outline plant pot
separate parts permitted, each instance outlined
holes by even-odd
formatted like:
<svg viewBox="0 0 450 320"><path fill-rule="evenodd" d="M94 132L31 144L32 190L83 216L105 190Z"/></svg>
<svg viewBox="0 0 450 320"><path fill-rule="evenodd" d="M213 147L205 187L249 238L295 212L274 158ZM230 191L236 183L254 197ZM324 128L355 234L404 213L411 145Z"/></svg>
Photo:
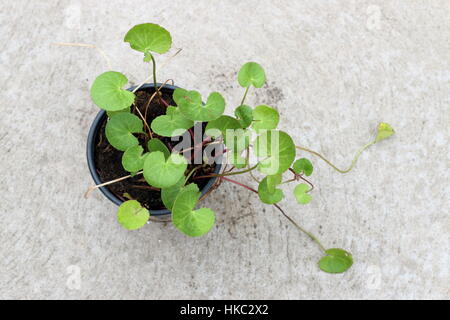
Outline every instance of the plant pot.
<svg viewBox="0 0 450 320"><path fill-rule="evenodd" d="M87 141L87 161L90 173L96 185L108 182L106 181L102 181L97 171L94 155L95 153L95 141L101 127L107 120L107 111L101 110L95 118L90 128ZM119 198L106 186L98 188L112 202L119 206L124 202ZM217 181L217 177L209 179L205 186L201 189L202 199L212 191ZM165 209L159 210L154 210L150 209L151 216L161 216L171 214L169 210ZM164 93L172 94L174 90L179 87L166 84L160 91ZM139 90L153 89L155 85L151 84L144 84ZM219 173L221 169L221 164L218 160L214 169L214 173ZM127 89L130 91L134 90L136 86ZM162 85L158 83L158 87Z"/></svg>

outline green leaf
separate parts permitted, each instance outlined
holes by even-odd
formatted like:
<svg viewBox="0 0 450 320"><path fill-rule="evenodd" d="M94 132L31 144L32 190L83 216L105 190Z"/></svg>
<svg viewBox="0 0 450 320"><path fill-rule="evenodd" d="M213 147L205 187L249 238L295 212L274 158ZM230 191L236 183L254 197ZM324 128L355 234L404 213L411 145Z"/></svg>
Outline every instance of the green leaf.
<svg viewBox="0 0 450 320"><path fill-rule="evenodd" d="M205 234L213 227L215 220L215 213L211 209L203 208L197 210L193 210L199 199L201 194L197 191L189 190L179 193L174 203L172 213L172 220L175 227L188 236L195 237L201 236Z"/></svg>
<svg viewBox="0 0 450 320"><path fill-rule="evenodd" d="M253 112L252 108L247 105L241 105L235 109L234 113L238 120L242 128L246 128L250 126L253 120Z"/></svg>
<svg viewBox="0 0 450 320"><path fill-rule="evenodd" d="M139 143L138 139L132 133L143 133L143 124L141 120L135 115L128 113L119 113L110 118L107 123L105 130L105 134L110 144L115 148L121 151L125 151L129 148L138 145Z"/></svg>
<svg viewBox="0 0 450 320"><path fill-rule="evenodd" d="M311 162L307 159L306 158L303 158L296 160L293 165L293 169L295 173L300 174L304 173L306 176L310 176L313 172L313 166Z"/></svg>
<svg viewBox="0 0 450 320"><path fill-rule="evenodd" d="M132 48L138 51L146 53L150 51L162 54L168 51L172 44L172 39L170 34L167 30L160 26L156 24L148 23L144 23L135 26L129 30L125 36L124 41L129 43Z"/></svg>
<svg viewBox="0 0 450 320"><path fill-rule="evenodd" d="M149 153L147 153L143 155L144 150L142 146L138 145L134 146L127 149L122 156L122 164L125 170L129 171L127 172L135 173L142 169L144 164L145 159L148 154Z"/></svg>
<svg viewBox="0 0 450 320"><path fill-rule="evenodd" d="M196 184L192 183L188 185L184 186L185 181L185 177L183 176L176 184L172 186L167 188L163 188L161 191L161 198L165 206L168 210L172 210L173 206L174 203L176 198L180 192L188 191L192 191L199 192L199 188Z"/></svg>
<svg viewBox="0 0 450 320"><path fill-rule="evenodd" d="M168 137L173 137L182 135L183 133L194 125L194 122L190 120L183 116L180 111L178 107L169 106L166 111L166 115L159 116L152 121L151 126L152 130L156 133L161 136Z"/></svg>
<svg viewBox="0 0 450 320"><path fill-rule="evenodd" d="M261 159L258 165L258 170L267 175L271 175L279 173L282 173L287 170L295 159L296 149L291 137L286 132L275 130L269 130L271 131L266 131L256 138L254 145L255 154Z"/></svg>
<svg viewBox="0 0 450 320"><path fill-rule="evenodd" d="M128 83L128 79L121 73L113 71L109 71L104 73L103 73L96 78L90 90L91 97L94 103L99 107L107 111L117 111L125 109L131 106L135 99L135 94L129 91L121 88Z"/></svg>
<svg viewBox="0 0 450 320"><path fill-rule="evenodd" d="M222 115L224 116L221 116L217 119L210 121L208 123L205 129L205 133L215 138L218 138L219 136L213 129L219 130L222 136L226 138L226 130L232 130L241 128L239 121L232 117L226 115ZM210 135L208 132L209 130L211 133Z"/></svg>
<svg viewBox="0 0 450 320"><path fill-rule="evenodd" d="M310 189L309 185L305 184L300 184L296 186L294 190L294 194L296 199L299 204L306 204L310 202L312 198L311 195L310 195L307 193Z"/></svg>
<svg viewBox="0 0 450 320"><path fill-rule="evenodd" d="M148 151L150 152L161 151L164 155L165 159L166 159L170 156L170 152L166 145L160 140L156 138L152 138L148 143Z"/></svg>
<svg viewBox="0 0 450 320"><path fill-rule="evenodd" d="M261 105L256 107L253 111L253 123L252 127L257 133L262 129L269 130L274 129L277 127L279 120L279 115L278 111L273 108L266 105Z"/></svg>
<svg viewBox="0 0 450 320"><path fill-rule="evenodd" d="M352 255L348 252L342 249L336 248L332 248L334 249L329 249L324 252L328 255L320 259L319 264L320 269L328 273L342 273L348 270L352 266L353 262Z"/></svg>
<svg viewBox="0 0 450 320"><path fill-rule="evenodd" d="M117 218L119 223L125 228L129 230L135 230L140 228L144 226L147 222L150 216L149 211L141 206L139 202L135 200L128 200L130 201L123 202L120 206L118 210Z"/></svg>
<svg viewBox="0 0 450 320"><path fill-rule="evenodd" d="M261 88L264 84L266 79L264 70L258 63L252 62L248 62L242 66L238 74L238 81L241 86L245 88L252 85L256 88Z"/></svg>
<svg viewBox="0 0 450 320"><path fill-rule="evenodd" d="M131 111L131 107L127 107L127 108L121 110L115 111L107 111L107 115L109 119L110 118L117 114L122 113L130 113Z"/></svg>
<svg viewBox="0 0 450 320"><path fill-rule="evenodd" d="M276 186L280 185L282 181L282 174L277 174L273 175L270 175L266 177L267 183L267 190L271 193L275 192L275 190Z"/></svg>
<svg viewBox="0 0 450 320"><path fill-rule="evenodd" d="M258 187L258 193L260 200L264 203L269 204L273 204L277 203L283 199L284 195L283 191L281 189L277 189L273 186L269 187L268 182L268 177L265 177L260 183Z"/></svg>
<svg viewBox="0 0 450 320"><path fill-rule="evenodd" d="M146 157L143 170L145 180L151 185L158 188L166 188L175 185L184 175L184 173L187 167L187 160L182 156L178 154L171 154L166 160L163 152L158 151L152 152Z"/></svg>
<svg viewBox="0 0 450 320"><path fill-rule="evenodd" d="M389 124L385 123L381 123L378 125L377 132L377 136L375 142L379 142L380 141L388 138L394 134L395 132L394 130Z"/></svg>
<svg viewBox="0 0 450 320"><path fill-rule="evenodd" d="M195 91L188 91L183 89L177 88L174 93L173 97L177 105L180 109L184 116L193 121L200 121L205 122L214 120L220 117L223 113L225 109L225 101L221 94L217 92L214 92L209 95L207 101L205 105L203 105L202 98L199 92Z"/></svg>

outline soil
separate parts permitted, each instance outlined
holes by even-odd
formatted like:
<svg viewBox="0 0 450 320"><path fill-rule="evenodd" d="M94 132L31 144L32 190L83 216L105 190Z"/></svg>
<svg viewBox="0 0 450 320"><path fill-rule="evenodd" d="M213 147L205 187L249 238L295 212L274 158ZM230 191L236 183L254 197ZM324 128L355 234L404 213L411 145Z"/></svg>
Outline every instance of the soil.
<svg viewBox="0 0 450 320"><path fill-rule="evenodd" d="M105 135L106 117L95 139L95 144L94 159L97 171L102 182L107 182L131 174L122 167L121 159L124 152L114 149L108 142ZM161 199L160 190L152 187L146 182L142 174L107 186L108 189L120 199L124 201L131 199L139 201L141 205L149 209L156 210L165 209ZM149 99L155 90L151 89L141 89L136 92L136 98L135 102L130 111L138 116L137 107L144 116ZM165 115L166 106L156 96L147 108L146 122L150 125L153 119L161 115ZM208 165L196 170L187 183L195 182L201 191L210 179L194 179L197 177L207 175L213 173L216 164ZM172 91L163 89L162 98L168 105L177 106L172 98ZM171 138L161 137L153 133L153 137L161 140L171 149L172 145L178 142L171 142ZM143 133L135 136L137 136L146 152L146 137ZM195 165L189 163L186 173L190 172ZM207 124L203 122L202 127L203 131ZM192 151L183 154L189 157ZM199 141L194 141L198 145ZM193 140L192 147L195 145Z"/></svg>

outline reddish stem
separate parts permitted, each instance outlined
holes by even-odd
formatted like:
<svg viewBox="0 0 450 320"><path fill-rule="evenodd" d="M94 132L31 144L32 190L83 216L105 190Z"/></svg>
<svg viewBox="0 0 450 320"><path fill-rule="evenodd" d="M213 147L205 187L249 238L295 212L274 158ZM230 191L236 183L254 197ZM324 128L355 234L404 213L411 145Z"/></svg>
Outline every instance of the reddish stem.
<svg viewBox="0 0 450 320"><path fill-rule="evenodd" d="M219 177L222 179L238 185L243 187L255 193L257 193L259 192L254 189L237 181L221 176L223 177Z"/></svg>

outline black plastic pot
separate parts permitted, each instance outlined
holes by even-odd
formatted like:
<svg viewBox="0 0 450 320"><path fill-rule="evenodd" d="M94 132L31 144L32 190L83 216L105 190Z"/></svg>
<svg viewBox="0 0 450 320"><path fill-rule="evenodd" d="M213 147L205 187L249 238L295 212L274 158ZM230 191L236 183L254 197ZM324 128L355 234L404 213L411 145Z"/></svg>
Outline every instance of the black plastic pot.
<svg viewBox="0 0 450 320"><path fill-rule="evenodd" d="M87 161L90 172L96 185L106 182L107 181L101 181L96 169L94 158L94 151L96 136L104 121L108 120L107 119L106 111L101 110L94 119L89 132L87 142ZM117 197L106 186L100 188L100 191L110 200L117 205L121 205L123 201ZM213 186L216 181L217 177L215 177L210 179L203 189L201 191L203 197ZM171 214L170 210L165 209L163 210L150 210L151 216L159 216ZM171 94L178 87L166 84L161 90L162 92ZM155 86L152 84L144 84L139 90L151 89ZM221 168L221 164L219 160L216 165L214 173L219 173ZM128 89L130 91L135 90L135 86ZM158 83L158 86L163 85Z"/></svg>

